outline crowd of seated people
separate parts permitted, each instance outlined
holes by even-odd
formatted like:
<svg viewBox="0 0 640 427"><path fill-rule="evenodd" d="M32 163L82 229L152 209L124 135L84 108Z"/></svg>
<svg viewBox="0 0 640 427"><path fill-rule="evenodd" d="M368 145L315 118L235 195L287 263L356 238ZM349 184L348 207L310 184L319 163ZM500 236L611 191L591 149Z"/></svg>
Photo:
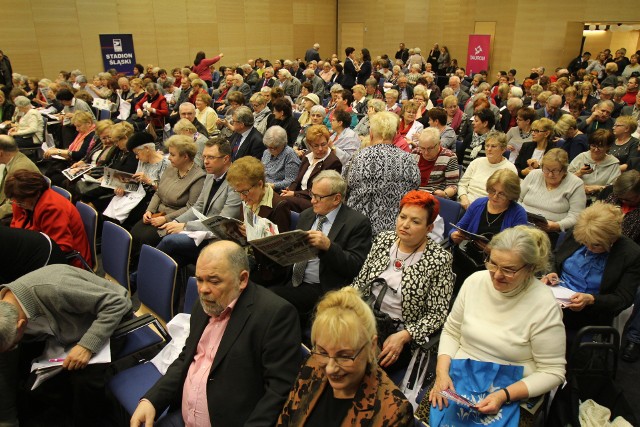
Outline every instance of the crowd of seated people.
<svg viewBox="0 0 640 427"><path fill-rule="evenodd" d="M323 60L314 45L307 61L259 58L242 64L221 65L223 54L210 58L200 51L191 66L171 69L137 66L133 77L111 71L87 78L78 69L49 80L15 75L0 93L0 166L0 219L4 225L44 233L62 253L77 251L93 263L77 209L50 188L46 178L97 209L100 222L117 222L133 234L131 271L135 273L140 247L148 243L173 257L181 269L195 264L200 299L187 349L161 381L142 400L131 421L136 426L175 404L185 381L193 387L177 403L176 417L195 423L203 416L231 425L267 418L278 425L318 425L363 417L356 405L377 400L384 402L377 426L389 420L408 427L411 410L386 375L407 368L413 351L444 328L434 391L453 389L457 380L448 373L460 358L524 366L524 376L483 400L480 412L493 414L509 403L546 393L564 378L564 345L549 349L549 338L572 337L581 325L610 324L615 316L638 300L638 195L640 100L638 54L626 62L599 53L591 62L583 56L548 77L540 66L518 83L515 70L498 73L494 81L484 70L468 76L445 46L435 46L427 56L402 44L394 59L352 47ZM224 333L213 330L222 324L231 330L255 299L257 313L270 313L264 320L251 320L234 345L249 345L257 332L274 334L262 344L265 357L249 359L237 387L247 385L253 392L223 409L212 399L230 387L229 376L221 376L220 386L206 379L205 368L217 362L202 340L225 341ZM258 218L271 220L281 233L301 229L316 257L282 267L256 248L247 251L219 238L199 220L217 215L240 220L242 233ZM470 338L486 318L486 331L498 321L473 309L496 290L498 300L526 327L531 323L517 297L534 300L550 330L504 338L537 340L518 353L505 350L497 340ZM459 218L443 218L454 225L441 245L431 237L445 202L458 204L462 210ZM102 187L106 167L131 174L140 185L137 192ZM640 310L635 309L624 361L640 360ZM575 292L564 309L564 322L544 286L562 283ZM375 331L368 312L377 298L383 302L379 310L395 320L393 331ZM295 350L310 326L312 352L295 379L301 361ZM95 166L80 180L67 179L62 170ZM442 398L433 392L421 407L442 405ZM29 150L48 142L39 160ZM338 328L327 315L346 318ZM359 386L374 387L365 397ZM95 105L109 109L108 120ZM395 400L379 393L395 392ZM237 365L221 363L233 372ZM209 397L197 402L198 392Z"/></svg>

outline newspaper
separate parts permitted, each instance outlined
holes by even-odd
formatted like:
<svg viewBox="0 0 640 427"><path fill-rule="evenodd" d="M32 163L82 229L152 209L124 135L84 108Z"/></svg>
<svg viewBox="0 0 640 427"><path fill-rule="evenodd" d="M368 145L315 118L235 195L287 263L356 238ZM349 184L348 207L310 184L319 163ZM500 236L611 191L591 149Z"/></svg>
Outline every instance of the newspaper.
<svg viewBox="0 0 640 427"><path fill-rule="evenodd" d="M548 223L547 220L544 216L537 214L529 212L527 212L527 221L537 227L547 227Z"/></svg>
<svg viewBox="0 0 640 427"><path fill-rule="evenodd" d="M114 189L121 188L127 191L133 192L137 191L141 184L132 178L133 174L125 172L110 168L104 168L104 175L101 184L102 187Z"/></svg>
<svg viewBox="0 0 640 427"><path fill-rule="evenodd" d="M75 345L64 347L53 338L47 340L44 351L41 356L33 360L31 368L31 373L35 376L33 385L31 386L31 390L34 390L45 381L61 372L64 361L69 352ZM89 364L110 363L111 361L110 340L107 340L104 346L90 359Z"/></svg>
<svg viewBox="0 0 640 427"><path fill-rule="evenodd" d="M460 232L469 240L474 241L478 241L483 242L488 244L489 240L487 237L473 233L463 229L456 225L452 223L449 224L452 226Z"/></svg>
<svg viewBox="0 0 640 427"><path fill-rule="evenodd" d="M557 302L563 307L565 307L571 304L571 298L576 292L566 287L559 285L551 285L551 290Z"/></svg>
<svg viewBox="0 0 640 427"><path fill-rule="evenodd" d="M85 165L85 166L74 168L68 168L62 171L63 175L69 180L72 181L78 178L91 170L95 168L95 165Z"/></svg>
<svg viewBox="0 0 640 427"><path fill-rule="evenodd" d="M231 240L243 246L252 246L282 266L287 266L317 257L317 250L307 242L307 231L299 230L279 233L277 226L267 219L257 216L249 209L245 209L245 222L236 219L219 216L215 216L202 220L203 224L209 228L215 235L224 240ZM244 223L246 236L245 238L240 231L240 227Z"/></svg>

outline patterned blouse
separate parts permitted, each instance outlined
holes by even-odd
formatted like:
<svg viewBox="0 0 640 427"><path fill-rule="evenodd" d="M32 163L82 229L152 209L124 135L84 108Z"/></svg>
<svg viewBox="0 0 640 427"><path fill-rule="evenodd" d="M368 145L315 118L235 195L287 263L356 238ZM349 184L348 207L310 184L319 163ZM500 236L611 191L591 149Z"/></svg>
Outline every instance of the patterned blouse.
<svg viewBox="0 0 640 427"><path fill-rule="evenodd" d="M420 172L415 158L411 155L390 144L377 144L360 150L353 156L347 168L343 168L343 175L347 181L348 189L347 205L368 217L371 221L374 235L395 228L396 218L399 212L399 203L402 197L409 191L418 189L420 182Z"/></svg>
<svg viewBox="0 0 640 427"><path fill-rule="evenodd" d="M404 327L409 333L416 344L421 345L426 344L427 338L442 327L446 319L448 312L453 289L452 264L452 255L430 239L425 248L422 258L414 264L404 268L403 272L401 289L402 301L402 316L405 322ZM390 262L389 249L398 238L395 231L387 231L378 235L368 256L360 272L351 286L360 290L365 298L371 294L371 284L388 266Z"/></svg>

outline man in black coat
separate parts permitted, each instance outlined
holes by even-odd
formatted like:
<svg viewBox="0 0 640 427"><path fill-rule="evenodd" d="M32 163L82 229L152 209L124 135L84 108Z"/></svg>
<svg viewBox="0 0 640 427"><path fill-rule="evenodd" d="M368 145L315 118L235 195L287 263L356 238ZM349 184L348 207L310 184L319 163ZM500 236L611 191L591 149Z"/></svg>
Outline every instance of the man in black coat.
<svg viewBox="0 0 640 427"><path fill-rule="evenodd" d="M266 148L263 142L262 134L258 130L253 127L254 122L254 118L253 114L249 108L245 106L241 106L236 109L233 114L233 122L234 133L230 139L230 143L232 148L232 161L248 155L255 157L260 161Z"/></svg>
<svg viewBox="0 0 640 427"><path fill-rule="evenodd" d="M403 61L403 63L406 63L409 57L409 50L405 47L405 43L400 43L399 48L399 49L395 54L395 59L399 59Z"/></svg>
<svg viewBox="0 0 640 427"><path fill-rule="evenodd" d="M230 241L218 241L206 247L199 256L196 268L199 299L192 311L189 334L182 352L169 368L164 376L151 388L140 402L131 419L131 426L151 425L157 415L169 408L168 419L191 425L209 425L230 427L274 425L296 376L301 360L300 346L301 338L295 310L292 306L265 288L257 285L249 280L249 264L244 249Z"/></svg>

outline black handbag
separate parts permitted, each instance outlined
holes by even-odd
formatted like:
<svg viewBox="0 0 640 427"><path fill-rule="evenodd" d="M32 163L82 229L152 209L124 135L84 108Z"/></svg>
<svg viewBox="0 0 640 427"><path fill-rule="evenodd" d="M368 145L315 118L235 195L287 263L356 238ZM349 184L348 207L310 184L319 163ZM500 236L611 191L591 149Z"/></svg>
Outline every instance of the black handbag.
<svg viewBox="0 0 640 427"><path fill-rule="evenodd" d="M374 300L374 294L371 292L367 302L372 309L376 320L378 344L381 349L382 345L389 336L397 332L402 322L400 319L394 319L387 313L380 310L381 305L384 298L389 287L385 279L381 278L377 278L370 284L370 289L377 285L382 287L377 297Z"/></svg>

